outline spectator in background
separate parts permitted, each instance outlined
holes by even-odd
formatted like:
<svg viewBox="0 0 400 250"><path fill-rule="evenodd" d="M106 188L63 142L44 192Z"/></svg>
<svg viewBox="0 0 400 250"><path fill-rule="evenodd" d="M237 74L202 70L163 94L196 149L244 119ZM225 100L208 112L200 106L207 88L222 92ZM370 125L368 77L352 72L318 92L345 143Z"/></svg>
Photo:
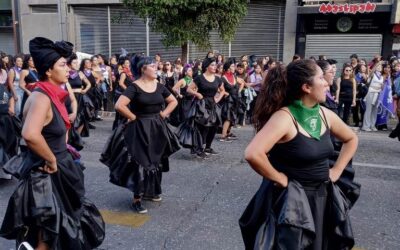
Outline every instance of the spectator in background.
<svg viewBox="0 0 400 250"><path fill-rule="evenodd" d="M217 64L217 65L222 64L223 66L224 62L224 56L222 54L218 54L217 57L217 62L216 60Z"/></svg>
<svg viewBox="0 0 400 250"><path fill-rule="evenodd" d="M354 78L352 66L351 64L345 64L343 67L341 77L337 79L337 86L336 97L337 95L336 101L339 105L338 110L339 115L346 124L349 124L348 120L350 113L351 107L354 107L356 104L356 82Z"/></svg>
<svg viewBox="0 0 400 250"><path fill-rule="evenodd" d="M319 59L320 61L323 60L323 61L327 60L327 57L324 55L319 55Z"/></svg>
<svg viewBox="0 0 400 250"><path fill-rule="evenodd" d="M355 74L355 78L357 85L356 104L357 105L352 108L354 127L358 127L362 124L364 117L365 110L365 106L364 99L368 91L367 81L368 79L368 70L367 66L363 64L359 64L356 69Z"/></svg>
<svg viewBox="0 0 400 250"><path fill-rule="evenodd" d="M296 54L295 54L292 59L292 62L296 61L301 60L301 56Z"/></svg>
<svg viewBox="0 0 400 250"><path fill-rule="evenodd" d="M358 64L358 55L356 54L352 54L350 57L350 63L353 70L353 72L354 72Z"/></svg>
<svg viewBox="0 0 400 250"><path fill-rule="evenodd" d="M2 63L2 69L4 69L8 74L8 72L12 67L12 65L11 61L13 60L10 60L10 56L4 53L1 53L0 55Z"/></svg>
<svg viewBox="0 0 400 250"><path fill-rule="evenodd" d="M382 74L383 68L381 62L377 62L371 71L368 79L369 85L368 93L365 98L366 108L362 129L364 131L370 132L371 131L377 131L375 125L377 117L378 107L378 103L379 95L383 88L384 80Z"/></svg>

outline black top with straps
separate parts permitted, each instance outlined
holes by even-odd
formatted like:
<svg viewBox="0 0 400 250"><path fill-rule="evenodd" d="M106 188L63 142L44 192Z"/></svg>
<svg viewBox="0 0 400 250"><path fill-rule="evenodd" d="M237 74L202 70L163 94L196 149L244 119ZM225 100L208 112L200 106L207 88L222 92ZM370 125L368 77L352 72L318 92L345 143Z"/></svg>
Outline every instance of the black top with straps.
<svg viewBox="0 0 400 250"><path fill-rule="evenodd" d="M72 89L82 89L83 82L82 81L78 73L78 76L77 76L74 78L69 77L68 80L69 83Z"/></svg>
<svg viewBox="0 0 400 250"><path fill-rule="evenodd" d="M323 182L329 180L329 157L335 152L330 137L330 133L324 112L321 108L323 116L323 121L326 127L326 131L319 140L306 136L299 131L298 123L288 110L283 110L288 112L292 118L297 130L296 136L288 142L280 143L275 144L269 154L269 159L273 167L274 167L279 171L287 175L291 179L295 179L305 186Z"/></svg>
<svg viewBox="0 0 400 250"><path fill-rule="evenodd" d="M67 130L64 122L59 112L55 106L50 99L53 117L49 124L43 127L42 134L49 147L54 154L64 153L67 149L66 142L66 134ZM42 89L38 88L34 90L48 96Z"/></svg>

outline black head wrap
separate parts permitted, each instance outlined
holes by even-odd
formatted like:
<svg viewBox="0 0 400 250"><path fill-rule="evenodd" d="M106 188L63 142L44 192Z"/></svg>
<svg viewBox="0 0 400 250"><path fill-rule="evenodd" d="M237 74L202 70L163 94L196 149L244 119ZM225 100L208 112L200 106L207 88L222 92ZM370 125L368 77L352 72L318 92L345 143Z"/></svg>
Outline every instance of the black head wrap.
<svg viewBox="0 0 400 250"><path fill-rule="evenodd" d="M211 63L216 62L216 58L214 57L212 57L208 58L208 57L204 59L202 63L202 72L206 72L206 70Z"/></svg>
<svg viewBox="0 0 400 250"><path fill-rule="evenodd" d="M337 64L337 61L334 59L327 59L327 62L331 65Z"/></svg>
<svg viewBox="0 0 400 250"><path fill-rule="evenodd" d="M138 57L138 58L135 70L137 70L138 76L139 77L141 77L142 73L141 68L142 70L143 66L148 65L155 63L155 60L153 58L149 57Z"/></svg>
<svg viewBox="0 0 400 250"><path fill-rule="evenodd" d="M29 49L40 78L45 76L45 72L53 66L57 60L58 60L62 57L67 58L72 55L73 45L72 43L64 41L60 41L54 42L46 38L41 37L37 37L29 41Z"/></svg>

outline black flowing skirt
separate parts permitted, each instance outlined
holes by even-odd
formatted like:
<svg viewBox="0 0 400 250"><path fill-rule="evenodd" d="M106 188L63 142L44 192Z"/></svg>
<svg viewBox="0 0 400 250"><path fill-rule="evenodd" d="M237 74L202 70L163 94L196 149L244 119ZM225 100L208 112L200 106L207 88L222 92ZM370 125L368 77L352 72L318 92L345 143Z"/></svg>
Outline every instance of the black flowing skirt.
<svg viewBox="0 0 400 250"><path fill-rule="evenodd" d="M9 173L20 179L18 185L10 198L5 216L0 231L0 236L9 239L14 239L18 242L27 241L36 248L39 232L42 236L42 240L48 244L51 249L93 249L101 244L105 236L105 224L99 212L93 203L85 199L84 179L82 169L75 164L70 154L66 151L56 155L59 170L53 174L47 174L37 169L44 165L44 161L28 151L14 158L3 168Z"/></svg>
<svg viewBox="0 0 400 250"><path fill-rule="evenodd" d="M137 120L117 127L107 142L100 159L110 170L110 182L116 185L129 189L136 195L154 196L161 194L161 182L162 172L169 172L169 164L168 157L180 149L179 143L176 137L172 132L165 121L161 118L159 114L138 116Z"/></svg>
<svg viewBox="0 0 400 250"><path fill-rule="evenodd" d="M221 108L221 117L223 122L228 121L233 125L235 125L236 124L239 107L238 104L238 96L231 96L231 95L223 99L222 103L220 104Z"/></svg>
<svg viewBox="0 0 400 250"><path fill-rule="evenodd" d="M89 121L93 120L95 117L95 107L92 101L88 95L83 95L79 93L75 93L75 97L77 101L78 107L77 112L77 116L74 122L74 128L77 129L82 126L83 126L83 128L81 134L82 137L88 137L89 135Z"/></svg>
<svg viewBox="0 0 400 250"><path fill-rule="evenodd" d="M181 99L178 99L178 105L176 109L172 112L168 121L170 124L176 127L183 123L183 122L189 118L189 113L193 102L193 98L189 96L188 96Z"/></svg>
<svg viewBox="0 0 400 250"><path fill-rule="evenodd" d="M207 127L212 127L217 126L222 124L221 111L221 110L220 106L215 103L214 97L206 97L201 100L195 100L194 103L196 107L195 112L195 122L199 125Z"/></svg>
<svg viewBox="0 0 400 250"><path fill-rule="evenodd" d="M92 102L96 111L101 109L103 97L103 94L100 87L96 86L91 87L87 93L87 94Z"/></svg>
<svg viewBox="0 0 400 250"><path fill-rule="evenodd" d="M0 169L7 163L9 159L17 154L18 150L18 138L20 137L21 129L21 122L18 118L14 116L10 116L9 114L0 114Z"/></svg>

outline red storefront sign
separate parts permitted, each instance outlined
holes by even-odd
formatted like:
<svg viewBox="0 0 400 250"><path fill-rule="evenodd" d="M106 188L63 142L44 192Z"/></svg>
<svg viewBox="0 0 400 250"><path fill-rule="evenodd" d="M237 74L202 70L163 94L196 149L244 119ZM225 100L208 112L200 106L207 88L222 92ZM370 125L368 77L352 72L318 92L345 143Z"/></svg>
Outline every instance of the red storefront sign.
<svg viewBox="0 0 400 250"><path fill-rule="evenodd" d="M328 14L328 13L337 14L341 13L348 14L367 13L371 13L375 11L377 5L375 3L367 2L368 3L350 4L332 4L330 3L326 4L322 4L319 8L319 13Z"/></svg>

